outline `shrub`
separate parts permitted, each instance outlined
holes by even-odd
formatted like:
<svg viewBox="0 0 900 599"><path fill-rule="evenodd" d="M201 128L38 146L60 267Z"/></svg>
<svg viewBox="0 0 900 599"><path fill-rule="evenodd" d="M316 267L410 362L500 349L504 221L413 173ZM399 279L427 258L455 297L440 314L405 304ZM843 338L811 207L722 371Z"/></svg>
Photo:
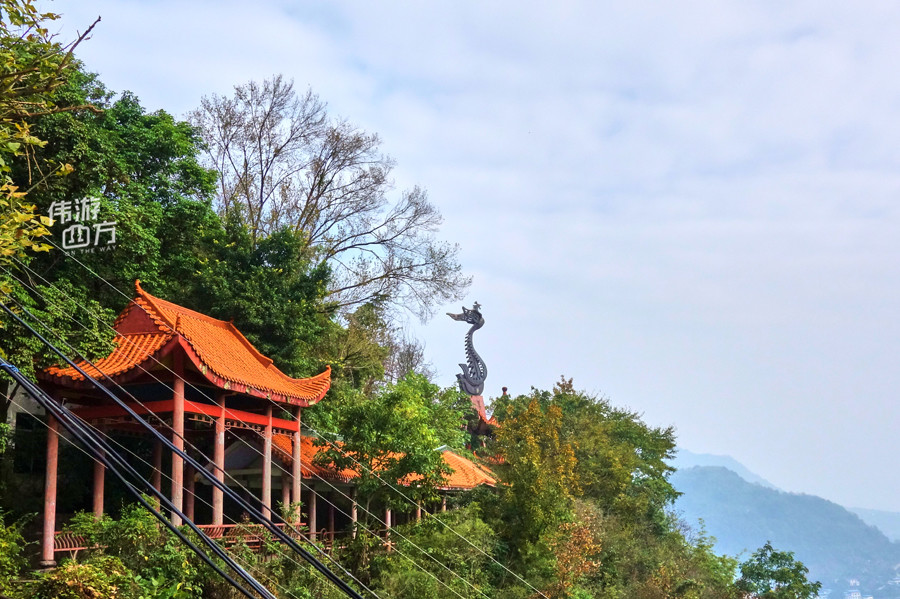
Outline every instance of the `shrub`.
<svg viewBox="0 0 900 599"><path fill-rule="evenodd" d="M140 599L139 589L133 574L120 559L110 556L95 556L82 563L70 560L66 561L59 567L40 576L31 596L35 599Z"/></svg>
<svg viewBox="0 0 900 599"><path fill-rule="evenodd" d="M0 511L0 593L7 591L13 579L17 577L26 564L23 552L26 544L21 534L21 530L24 523L21 519L9 525L4 523L4 515Z"/></svg>
<svg viewBox="0 0 900 599"><path fill-rule="evenodd" d="M124 506L120 520L115 520L106 515L98 521L91 513L80 513L73 517L70 529L86 538L90 544L95 544L102 548L94 552L116 557L129 569L134 572L141 586L156 589L174 589L171 594L160 595L187 599L201 595L200 573L196 565L197 559L191 550L186 546L150 513L137 503Z"/></svg>

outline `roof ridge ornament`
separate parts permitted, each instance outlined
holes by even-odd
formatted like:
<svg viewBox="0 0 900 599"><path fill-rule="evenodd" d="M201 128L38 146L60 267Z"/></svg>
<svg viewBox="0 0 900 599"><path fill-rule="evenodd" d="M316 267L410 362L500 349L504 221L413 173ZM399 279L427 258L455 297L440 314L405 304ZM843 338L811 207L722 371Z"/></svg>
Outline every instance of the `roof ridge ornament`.
<svg viewBox="0 0 900 599"><path fill-rule="evenodd" d="M462 306L462 314L447 313L452 319L465 322L472 325L466 335L465 340L466 364L458 364L463 372L456 375L461 390L471 396L478 396L482 394L487 374L487 368L480 356L474 349L473 340L473 333L484 325L485 321L480 311L481 305L475 301L471 310Z"/></svg>

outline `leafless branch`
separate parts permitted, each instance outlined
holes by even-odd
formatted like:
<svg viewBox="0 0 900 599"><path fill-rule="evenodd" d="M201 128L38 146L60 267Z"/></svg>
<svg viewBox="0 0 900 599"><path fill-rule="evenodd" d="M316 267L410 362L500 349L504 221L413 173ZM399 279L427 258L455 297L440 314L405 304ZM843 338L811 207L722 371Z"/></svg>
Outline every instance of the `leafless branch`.
<svg viewBox="0 0 900 599"><path fill-rule="evenodd" d="M235 87L233 97L207 96L190 118L206 140L208 165L219 172L218 210L222 213L236 213L246 222L255 241L285 226L304 235L310 261L327 263L333 273L329 297L337 306L347 308L378 300L401 306L422 318L428 317L435 305L458 299L471 281L460 272L456 246L441 243L434 237L442 218L419 187L395 195L390 175L395 162L380 151L380 139L344 121L328 118L324 104L310 89L299 95L291 83L280 76Z"/></svg>

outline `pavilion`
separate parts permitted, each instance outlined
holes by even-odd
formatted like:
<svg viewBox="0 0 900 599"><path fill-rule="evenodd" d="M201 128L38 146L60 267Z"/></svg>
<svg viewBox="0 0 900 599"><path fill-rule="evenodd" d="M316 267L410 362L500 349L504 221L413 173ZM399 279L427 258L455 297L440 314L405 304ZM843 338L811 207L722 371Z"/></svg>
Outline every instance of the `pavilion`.
<svg viewBox="0 0 900 599"><path fill-rule="evenodd" d="M181 450L213 454L194 456L227 485L225 473L253 491L263 513L271 516L273 486L280 491L283 505L301 502L301 479L307 477L310 489L303 516L314 539L320 530L333 540L335 532L335 506L343 504L340 512L352 515L340 524L355 522L357 510L354 480L358 474L351 470L335 471L313 461L321 448L301 433L302 409L320 401L331 386L330 367L312 378L294 379L284 374L232 325L148 294L137 281L134 298L115 321L114 350L94 366L81 362L78 366L102 383L105 374L128 392L120 398L135 411L160 430L172 428L172 443ZM71 367L52 367L39 374L40 386L58 401L65 402L80 418L103 430L134 434L143 431L125 412ZM227 510L222 491L212 486L195 489L195 480L203 480L174 453L171 457L171 502L193 521L195 514L195 497L211 494L211 527L223 527ZM58 423L49 415L43 525L42 564L54 565L58 458ZM465 491L481 484L495 485L491 472L446 448L438 448L451 471L443 492ZM98 518L104 511L104 466L95 462L93 474L93 511ZM163 445L155 441L152 460L151 480L156 489L162 490ZM327 505L327 520L317 513L317 496L323 494ZM281 463L280 476L272 477L274 459ZM385 521L390 528L391 511L385 511ZM181 524L179 517L172 515L173 524Z"/></svg>
<svg viewBox="0 0 900 599"><path fill-rule="evenodd" d="M300 423L302 409L321 401L330 386L330 368L312 378L291 379L272 364L272 360L261 354L230 322L221 321L155 297L143 290L138 280L135 285L136 296L115 321L114 351L93 365L79 364L89 375L102 381L105 375L124 387L133 398L122 398L139 414L155 414L173 428L172 443L184 451L184 438L192 444L204 437L211 438L217 478L224 482L226 431L250 430L262 434L264 455L260 501L264 513L272 508L271 491L272 440L275 433L288 436L295 465L291 471L291 500L300 501L301 492L300 452L301 448ZM58 401L64 401L82 419L105 430L139 431L122 408L114 404L73 368L52 367L39 374L41 387ZM58 422L49 417L43 529L42 562L53 563L58 452ZM173 452L171 459L171 496L173 504L188 517L193 519L194 475L185 476L183 460ZM93 507L95 515L103 514L104 467L95 462L93 486ZM212 524L221 526L224 515L223 492L212 488ZM153 456L153 485L161 490L162 448L157 442ZM155 418L147 418L152 425L164 426ZM173 523L181 525L180 518L173 515ZM277 417L272 410L279 406Z"/></svg>

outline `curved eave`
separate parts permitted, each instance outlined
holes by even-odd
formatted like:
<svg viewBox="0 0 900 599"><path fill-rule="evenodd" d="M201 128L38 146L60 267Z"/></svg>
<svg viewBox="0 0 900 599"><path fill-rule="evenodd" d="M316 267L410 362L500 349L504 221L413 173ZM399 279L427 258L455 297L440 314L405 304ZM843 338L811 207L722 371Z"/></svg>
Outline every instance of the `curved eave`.
<svg viewBox="0 0 900 599"><path fill-rule="evenodd" d="M244 394L259 398L301 407L308 407L317 403L324 397L330 387L330 366L326 366L326 370L308 380L319 383L315 393L305 396L295 395L277 392L270 389L256 387L224 377L217 373L207 364L201 358L190 342L179 334L178 342L198 371L212 384L222 389Z"/></svg>
<svg viewBox="0 0 900 599"><path fill-rule="evenodd" d="M437 487L438 490L445 491L470 491L483 485L494 488L497 485L486 481L473 486L447 486Z"/></svg>
<svg viewBox="0 0 900 599"><path fill-rule="evenodd" d="M86 365L82 363L77 364L90 375L101 382L109 379L118 384L124 384L144 374L158 377L159 371L152 371L153 365L158 365L176 344L174 336L168 336L157 349L148 353L142 360L133 362L111 374L102 369L107 365L99 365L103 360L96 360L97 366ZM37 379L68 389L87 390L96 388L93 384L77 372L66 372L74 370L70 368L51 367L37 372ZM147 366L148 361L153 363ZM91 372L96 369L98 373Z"/></svg>
<svg viewBox="0 0 900 599"><path fill-rule="evenodd" d="M208 381L216 387L259 398L301 407L308 407L317 403L324 397L330 387L330 368L310 379L316 386L315 392L305 396L281 393L268 389L255 387L220 376L203 361L191 345L182 335L178 334L167 339L155 350L142 359L112 374L105 373L101 369L99 375L92 372L93 368L84 368L88 373L98 379L104 379L108 377L118 384L125 384L142 375L152 373L151 376L166 378L168 374L154 369L176 346L180 347L192 362L196 370ZM71 367L65 368L52 367L38 373L40 379L67 389L88 390L95 387L78 373L71 373Z"/></svg>

